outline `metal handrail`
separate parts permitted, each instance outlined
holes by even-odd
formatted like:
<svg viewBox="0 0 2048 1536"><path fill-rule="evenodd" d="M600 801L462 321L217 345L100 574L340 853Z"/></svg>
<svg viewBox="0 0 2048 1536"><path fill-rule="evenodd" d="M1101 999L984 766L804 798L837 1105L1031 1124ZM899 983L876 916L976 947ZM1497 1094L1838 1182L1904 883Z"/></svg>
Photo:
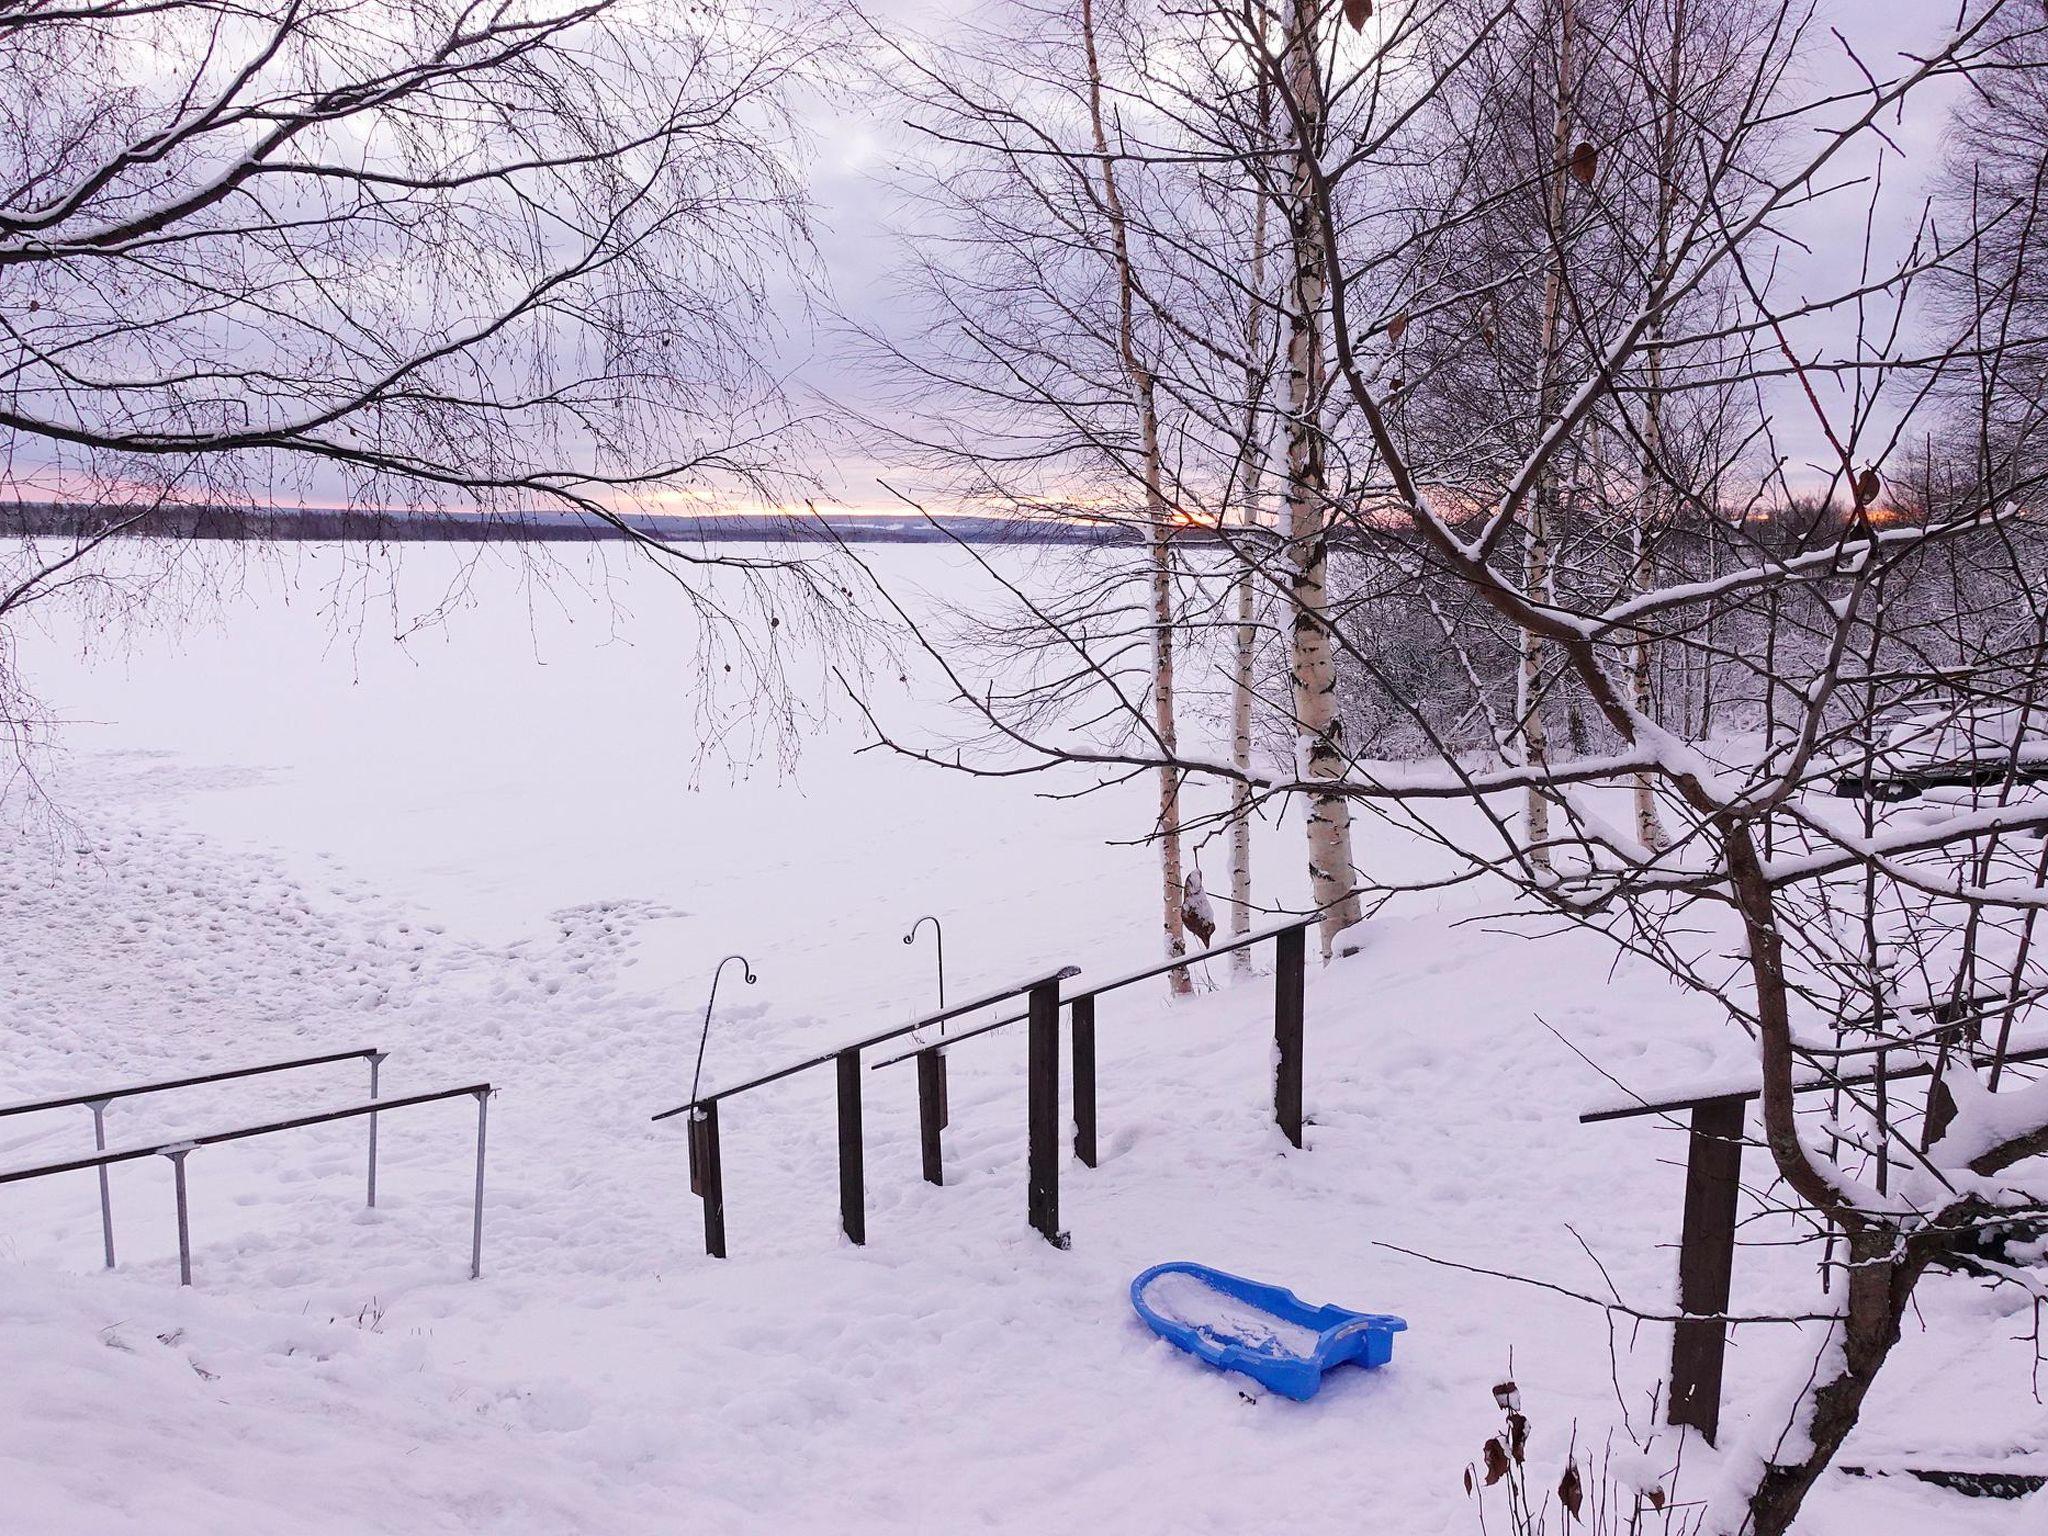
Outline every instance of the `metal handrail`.
<svg viewBox="0 0 2048 1536"><path fill-rule="evenodd" d="M1049 982L1062 981L1080 974L1079 968L1070 965L920 1017L915 1021L845 1044L831 1050L707 1094L698 1095L687 1102L653 1115L650 1120L660 1122L840 1059L849 1051L860 1051L1025 993Z"/></svg>
<svg viewBox="0 0 2048 1536"><path fill-rule="evenodd" d="M195 1075L0 1106L0 1118L39 1111L84 1106L93 1114L96 1149L106 1151L105 1112L115 1100L356 1059L369 1061L371 1099L378 1097L379 1070L389 1054L375 1046ZM105 1164L100 1164L98 1178L102 1220L104 1266L111 1270L116 1264L110 1190ZM373 1114L369 1126L367 1169L367 1206L376 1206L378 1121Z"/></svg>
<svg viewBox="0 0 2048 1536"><path fill-rule="evenodd" d="M1225 955L1309 926L1319 920L1316 914L1294 917L1287 922L1251 932L1193 954L1179 956L1109 980L1066 998L1068 1002L1093 998L1183 967Z"/></svg>
<svg viewBox="0 0 2048 1536"><path fill-rule="evenodd" d="M1062 1000L1066 1003L1089 1001L1117 990L1193 964L1232 953L1307 927L1317 920L1313 915L1247 934L1194 954L1181 956L1120 976L1081 991L1065 995ZM1027 1020L1027 1013L1019 1013L947 1036L943 1044L948 1047ZM877 1070L914 1059L927 1047L920 1047L885 1058L871 1065L869 1070Z"/></svg>
<svg viewBox="0 0 2048 1536"><path fill-rule="evenodd" d="M170 1158L174 1163L180 1250L181 1284L191 1284L190 1249L184 1161L191 1152L202 1147L464 1096L476 1096L479 1110L472 1260L472 1279L480 1276L483 1177L487 1104L493 1085L484 1082L384 1099L373 1099L341 1108L302 1114L254 1125L120 1148L100 1150L89 1156L9 1170L0 1170L0 1185L91 1168L103 1169L114 1164L158 1155Z"/></svg>
<svg viewBox="0 0 2048 1536"><path fill-rule="evenodd" d="M96 1102L106 1103L129 1097L356 1059L383 1060L388 1054L375 1046L227 1070L175 1079L91 1091L63 1097L23 1102L0 1106L0 1118L43 1110L71 1107L88 1107Z"/></svg>
<svg viewBox="0 0 2048 1536"><path fill-rule="evenodd" d="M1056 1247L1068 1245L1059 1225L1059 1047L1061 1008L1071 1007L1073 1149L1088 1167L1097 1166L1095 1100L1095 998L1180 967L1271 940L1275 944L1273 1098L1275 1123L1294 1148L1304 1147L1302 1077L1306 929L1316 920L1308 914L1276 927L1243 935L1195 955L1178 955L1063 999L1059 983L1081 973L1072 965L952 1006L719 1090L650 1117L656 1122L686 1114L692 1191L701 1199L707 1255L726 1257L725 1222L719 1101L830 1063L835 1067L841 1230L855 1246L866 1242L865 1174L862 1051L1027 993L1030 1008L949 1038L919 1041L910 1052L892 1058L918 1060L918 1118L923 1178L932 1185L944 1184L940 1133L945 1120L944 1053L953 1043L1028 1020L1027 1104L1027 1222Z"/></svg>
<svg viewBox="0 0 2048 1536"><path fill-rule="evenodd" d="M1600 1108L1580 1114L1580 1123L1595 1123L1668 1113L1705 1104L1729 1101L1747 1102L1761 1097L1761 1083L1754 1085L1738 1085L1655 1102L1640 1100L1629 1105ZM1888 1081L1934 1075L1935 1064L1925 1061L1902 1067L1871 1071L1855 1075L1825 1074L1796 1081L1791 1085L1794 1094L1867 1085L1882 1079ZM2009 1063L2048 1060L2048 1044L2005 1053L2003 1059Z"/></svg>

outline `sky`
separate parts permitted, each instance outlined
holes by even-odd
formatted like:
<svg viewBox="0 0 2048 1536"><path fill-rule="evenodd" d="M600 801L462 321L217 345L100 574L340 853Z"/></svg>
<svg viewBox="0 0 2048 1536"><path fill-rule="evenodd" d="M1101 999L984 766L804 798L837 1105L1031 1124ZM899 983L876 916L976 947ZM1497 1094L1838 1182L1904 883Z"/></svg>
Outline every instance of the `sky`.
<svg viewBox="0 0 2048 1536"><path fill-rule="evenodd" d="M832 302L848 320L887 331L904 320L890 285L903 260L897 222L904 216L890 180L891 160L913 139L897 114L879 97L859 96L813 106L808 115L817 155L812 170L822 272ZM1953 0L1818 0L1804 75L1812 97L1856 89L1864 80L1857 59L1881 80L1906 67L1907 59L1947 34L1959 10ZM1915 226L1928 178L1938 166L1951 87L1938 83L1922 88L1911 111L1884 124L1891 145L1875 223L1878 254L1903 252ZM1781 292L1817 296L1841 285L1861 261L1862 212L1867 190L1832 199L1821 212L1789 221L1788 232L1811 248L1784 247ZM798 324L784 342L787 365L803 392L858 409L881 410L881 397L844 335ZM902 510L879 481L892 477L889 459L845 441L818 467L833 499L849 508ZM892 0L868 9L881 25L938 35L959 19L996 13L1008 0ZM1811 484L1831 453L1806 404L1786 399L1774 422L1795 479ZM1802 339L1841 346L1854 332L1845 315L1810 325ZM1855 162L1855 174L1867 177L1874 164L1868 155Z"/></svg>
<svg viewBox="0 0 2048 1536"><path fill-rule="evenodd" d="M893 285L903 266L905 209L891 169L916 140L885 96L852 80L838 95L809 100L802 111L813 149L808 175L815 208L817 259L809 294L788 293L775 358L800 406L826 418L837 407L879 414L886 404L874 371L849 333L860 326L899 334L910 320ZM1806 65L1815 94L1855 88L1862 77L1851 51L1881 78L1897 70L1902 56L1934 39L1953 21L1958 0L1816 0L1821 14ZM1880 241L1899 249L1911 234L1926 176L1939 162L1942 121L1950 91L1928 88L1907 118L1886 125L1899 162L1888 168L1878 223ZM1788 231L1811 249L1785 248L1783 291L1818 293L1838 285L1860 258L1861 193L1852 193L1821 212L1793 218ZM882 481L903 479L901 457L842 432L828 435L807 462L828 502L849 510L903 510ZM920 33L941 37L965 19L1013 16L1019 0L867 0L863 10L878 28L903 36ZM1804 406L1781 413L1781 444L1799 465L1824 460L1826 445ZM1812 326L1816 339L1842 340L1838 321Z"/></svg>

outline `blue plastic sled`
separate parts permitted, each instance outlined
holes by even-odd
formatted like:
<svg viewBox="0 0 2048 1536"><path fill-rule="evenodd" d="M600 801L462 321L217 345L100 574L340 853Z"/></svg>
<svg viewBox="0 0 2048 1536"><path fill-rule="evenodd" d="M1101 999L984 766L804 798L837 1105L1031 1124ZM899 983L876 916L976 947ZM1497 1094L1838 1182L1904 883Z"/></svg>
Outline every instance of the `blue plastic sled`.
<svg viewBox="0 0 2048 1536"><path fill-rule="evenodd" d="M1407 1329L1405 1320L1397 1316L1361 1313L1332 1305L1312 1307L1284 1288L1258 1283L1191 1262L1179 1261L1156 1265L1139 1274L1129 1287L1134 1310L1157 1335L1217 1368L1247 1374L1270 1389L1297 1400L1308 1400L1319 1390L1324 1372L1347 1361L1374 1368L1391 1360L1394 1333Z"/></svg>

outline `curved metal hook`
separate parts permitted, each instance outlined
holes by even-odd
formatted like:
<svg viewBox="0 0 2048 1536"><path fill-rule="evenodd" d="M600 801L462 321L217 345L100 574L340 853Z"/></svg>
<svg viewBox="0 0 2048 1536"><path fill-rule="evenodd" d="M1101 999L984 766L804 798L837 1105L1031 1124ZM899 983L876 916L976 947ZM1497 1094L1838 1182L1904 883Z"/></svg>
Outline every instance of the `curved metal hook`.
<svg viewBox="0 0 2048 1536"><path fill-rule="evenodd" d="M742 955L734 954L723 958L715 971L708 998L689 1102L695 1104L701 1079L701 1070L719 982L725 966L735 960L741 964L745 983L752 986L758 980L749 963Z"/></svg>
<svg viewBox="0 0 2048 1536"><path fill-rule="evenodd" d="M945 1006L945 981L942 926L938 917L928 914L917 919L911 930L904 935L902 941L906 946L911 945L924 924L930 923L934 929L938 975L938 1006L942 1011ZM945 1030L942 1024L941 1033Z"/></svg>

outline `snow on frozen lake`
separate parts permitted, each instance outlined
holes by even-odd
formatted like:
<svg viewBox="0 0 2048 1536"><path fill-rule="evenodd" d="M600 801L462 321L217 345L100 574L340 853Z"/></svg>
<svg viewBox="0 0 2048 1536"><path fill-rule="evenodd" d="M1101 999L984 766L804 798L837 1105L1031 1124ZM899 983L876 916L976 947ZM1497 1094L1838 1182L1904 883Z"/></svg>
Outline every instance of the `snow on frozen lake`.
<svg viewBox="0 0 2048 1536"><path fill-rule="evenodd" d="M0 1188L0 1472L9 1529L51 1533L864 1531L1463 1532L1477 1529L1459 1476L1497 1420L1488 1388L1513 1361L1544 1465L1618 1421L1608 1325L1581 1303L1394 1254L1374 1241L1603 1290L1577 1230L1631 1299L1664 1306L1672 1290L1682 1136L1648 1122L1581 1128L1575 1113L1613 1092L1537 1019L1631 1084L1678 1082L1739 1062L1742 1046L1663 982L1585 935L1535 942L1468 891L1388 910L1357 954L1309 981L1307 1152L1289 1150L1269 1121L1270 989L1259 979L1173 1006L1149 986L1103 1000L1100 1169L1063 1169L1064 1254L1024 1226L1022 1041L1012 1031L954 1052L946 1188L919 1182L910 1069L867 1078L868 1247L838 1237L831 1074L801 1076L724 1109L730 1261L704 1258L678 1123L647 1118L682 1099L711 966L743 951L760 984L727 975L705 1074L716 1085L908 1016L930 999L930 947L899 942L921 912L941 914L955 995L1071 961L1102 977L1152 957L1157 897L1144 829L1149 786L1054 802L1044 782L970 780L872 751L845 709L794 770L692 780L693 705L679 605L615 550L604 601L537 593L490 550L449 622L396 647L386 636L446 587L448 551L408 550L396 618L341 632L321 611L331 555L295 551L296 587L261 574L218 621L84 654L76 629L25 637L23 663L67 728L50 787L74 820L62 841L10 838L0 868L0 1097L8 1100L325 1049L383 1046L387 1094L488 1077L493 1100L483 1280L466 1280L473 1116L466 1101L385 1115L379 1209L362 1210L360 1121L193 1154L194 1288L177 1288L169 1170L152 1160L114 1170L121 1269L103 1275L91 1175ZM1312 1404L1259 1400L1150 1336L1127 1303L1131 1274L1184 1257L1411 1322L1391 1367L1337 1374ZM1883 1462L1889 1446L1927 1441L1958 1465L2040 1450L2048 1436L2009 1317L1964 1283L1927 1291L1930 1327L1981 1349L1902 1351L1845 1460ZM2039 1531L2040 1507L1967 1500L1906 1481L1832 1479L1809 1524L1827 1533ZM354 1064L117 1105L116 1143L360 1098ZM0 1120L0 1160L13 1167L88 1148L85 1111ZM1663 1328L1618 1329L1619 1375L1638 1428L1667 1345ZM1743 1329L1730 1362L1733 1394L1800 1360L1809 1341ZM911 548L876 557L891 579L950 590L970 577L959 555ZM1804 1295L1793 1261L1742 1252L1737 1307ZM939 727L922 670L881 668L880 704L897 722ZM1379 868L1421 866L1422 852L1375 826L1363 854ZM1296 833L1270 828L1260 854L1298 894Z"/></svg>

